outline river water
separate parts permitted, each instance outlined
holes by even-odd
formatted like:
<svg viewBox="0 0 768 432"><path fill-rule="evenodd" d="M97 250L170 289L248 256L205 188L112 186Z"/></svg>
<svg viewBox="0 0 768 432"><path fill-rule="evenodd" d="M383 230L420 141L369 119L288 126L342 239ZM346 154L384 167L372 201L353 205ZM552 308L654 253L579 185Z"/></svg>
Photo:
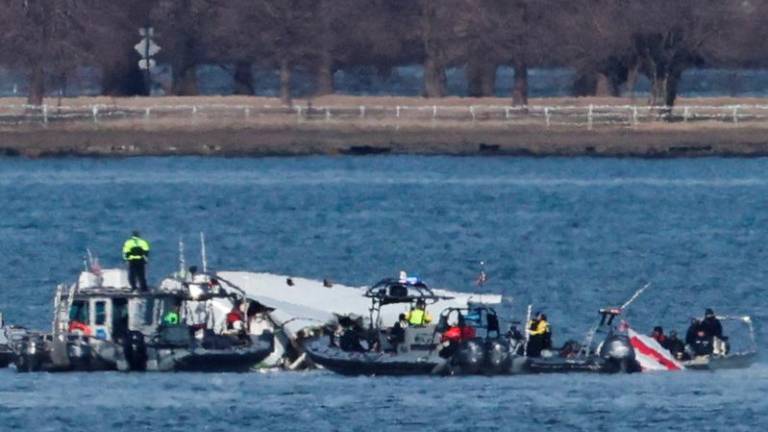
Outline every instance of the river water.
<svg viewBox="0 0 768 432"><path fill-rule="evenodd" d="M647 281L653 284L631 307L626 318L641 332L659 324L683 332L687 320L711 306L720 314L751 314L756 321L759 347L768 341L761 325L768 319L764 283L768 266L768 159L694 159L660 160L565 158L474 158L385 156L238 159L196 158L76 159L42 160L0 159L0 235L5 249L0 306L8 322L39 328L50 326L52 293L56 283L71 280L80 269L86 247L98 254L104 266L120 265L120 244L134 227L153 243L150 279L155 281L176 267L178 237L186 238L189 262L197 251L197 232L206 232L210 264L217 269L268 271L362 285L404 269L438 287L474 292L479 260L485 260L490 282L482 290L502 293L513 302L502 313L519 318L529 302L549 313L557 341L580 337L593 321L599 307L619 304ZM322 372L193 375L185 374L152 375L105 373L57 375L41 374L18 375L12 370L0 371L0 428L48 430L215 430L254 427L282 430L443 430L544 428L548 430L720 429L761 430L768 421L768 365L763 362L741 371L620 376L536 376L493 378L345 378Z"/></svg>

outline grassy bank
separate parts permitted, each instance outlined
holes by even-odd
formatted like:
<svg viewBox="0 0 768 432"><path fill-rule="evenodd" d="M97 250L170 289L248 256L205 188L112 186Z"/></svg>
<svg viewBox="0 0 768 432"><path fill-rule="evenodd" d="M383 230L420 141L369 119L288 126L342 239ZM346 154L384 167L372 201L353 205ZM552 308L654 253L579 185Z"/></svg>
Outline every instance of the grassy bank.
<svg viewBox="0 0 768 432"><path fill-rule="evenodd" d="M29 110L13 112L15 105L24 105L22 100L0 99L0 109L6 120L0 127L0 150L5 154L32 157L64 156L211 155L236 156L387 153L469 155L475 154L586 155L658 157L716 155L768 155L768 120L762 117L763 108L748 108L768 104L768 100L747 98L715 98L680 100L672 121L659 120L657 114L642 107L644 101L613 98L555 98L530 100L530 110L509 109L507 99L446 98L438 100L412 98L330 96L311 100L297 100L294 107L285 107L276 99L253 97L133 98L83 98L71 99L46 101L45 122L39 112L30 117ZM729 106L744 106L732 119Z"/></svg>

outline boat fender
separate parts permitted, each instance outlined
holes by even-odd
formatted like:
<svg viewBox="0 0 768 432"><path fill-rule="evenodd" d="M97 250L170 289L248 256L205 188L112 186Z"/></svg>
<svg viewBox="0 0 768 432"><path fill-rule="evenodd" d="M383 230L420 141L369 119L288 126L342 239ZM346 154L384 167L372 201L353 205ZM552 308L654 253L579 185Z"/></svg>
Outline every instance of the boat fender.
<svg viewBox="0 0 768 432"><path fill-rule="evenodd" d="M485 352L486 362L486 373L493 374L500 374L511 369L511 358L509 345L505 341L497 339L491 339L486 342Z"/></svg>
<svg viewBox="0 0 768 432"><path fill-rule="evenodd" d="M481 339L473 339L461 342L458 350L454 356L454 361L461 369L464 374L478 374L485 362L485 348Z"/></svg>

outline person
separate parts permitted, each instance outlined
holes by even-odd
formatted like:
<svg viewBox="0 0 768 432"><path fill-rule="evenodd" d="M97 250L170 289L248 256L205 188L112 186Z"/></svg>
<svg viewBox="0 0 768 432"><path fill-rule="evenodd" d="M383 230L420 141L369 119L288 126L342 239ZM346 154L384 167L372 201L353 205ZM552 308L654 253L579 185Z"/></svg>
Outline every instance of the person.
<svg viewBox="0 0 768 432"><path fill-rule="evenodd" d="M692 346L696 340L696 336L701 325L700 320L696 318L692 318L691 323L686 333L685 342L686 345Z"/></svg>
<svg viewBox="0 0 768 432"><path fill-rule="evenodd" d="M677 332L673 330L670 333L668 338L666 338L666 344L665 348L678 360L685 360L685 345L682 340L679 339Z"/></svg>
<svg viewBox="0 0 768 432"><path fill-rule="evenodd" d="M405 313L400 313L397 321L392 328L388 340L392 346L394 351L396 352L399 345L404 342L405 338L405 330L408 326L408 322Z"/></svg>
<svg viewBox="0 0 768 432"><path fill-rule="evenodd" d="M712 354L713 351L712 338L704 329L700 327L697 331L695 336L691 345L691 350L694 356L703 356Z"/></svg>
<svg viewBox="0 0 768 432"><path fill-rule="evenodd" d="M527 348L527 356L532 357L540 357L542 349L551 348L551 334L548 321L546 315L538 311L535 318L528 323L528 334L529 336Z"/></svg>
<svg viewBox="0 0 768 432"><path fill-rule="evenodd" d="M241 309L242 301L238 299L234 301L233 307L226 317L226 326L227 330L236 331L240 332L244 330L244 325L245 317L243 312Z"/></svg>
<svg viewBox="0 0 768 432"><path fill-rule="evenodd" d="M650 336L664 348L668 350L668 339L664 333L662 326L655 326Z"/></svg>
<svg viewBox="0 0 768 432"><path fill-rule="evenodd" d="M426 309L426 302L422 299L418 299L415 306L411 308L406 315L406 319L409 325L414 326L423 326L430 323L432 321L432 317L430 313Z"/></svg>
<svg viewBox="0 0 768 432"><path fill-rule="evenodd" d="M139 231L133 231L132 235L123 245L123 259L128 262L129 282L131 289L135 292L138 288L142 292L147 292L146 271L146 265L150 251L150 243L140 237Z"/></svg>
<svg viewBox="0 0 768 432"><path fill-rule="evenodd" d="M709 337L715 337L721 340L723 339L722 329L722 325L715 315L713 310L710 308L705 309L705 318L701 323L701 327Z"/></svg>

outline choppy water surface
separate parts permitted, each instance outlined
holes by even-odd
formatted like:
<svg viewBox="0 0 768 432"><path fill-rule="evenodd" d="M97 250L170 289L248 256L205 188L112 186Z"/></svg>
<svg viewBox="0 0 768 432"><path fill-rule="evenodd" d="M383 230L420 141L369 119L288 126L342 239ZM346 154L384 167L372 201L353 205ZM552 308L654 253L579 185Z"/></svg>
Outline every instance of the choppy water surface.
<svg viewBox="0 0 768 432"><path fill-rule="evenodd" d="M180 158L111 160L71 159L44 161L0 159L0 236L5 247L0 307L9 322L35 327L50 326L52 289L57 282L70 280L80 268L86 246L98 253L104 265L118 265L123 237L136 226L154 244L150 273L154 280L176 268L178 237L186 235L190 260L197 231L206 231L211 263L219 269L265 270L362 285L405 268L439 287L472 291L478 260L486 260L491 283L484 288L516 299L509 313L520 314L529 302L548 311L558 340L582 335L601 306L619 303L647 280L655 285L633 305L628 319L642 331L657 323L683 331L686 319L710 306L722 313L748 313L757 319L760 347L768 341L760 325L768 320L765 285L768 257L768 159L651 160L405 157L221 159ZM153 375L125 374L17 375L12 371L0 371L0 428L35 428L39 430L229 430L243 426L317 430L514 429L532 428L590 430L656 428L761 430L768 419L768 366L762 363L743 371L624 376L548 376L441 379L344 378L320 372L229 375Z"/></svg>

